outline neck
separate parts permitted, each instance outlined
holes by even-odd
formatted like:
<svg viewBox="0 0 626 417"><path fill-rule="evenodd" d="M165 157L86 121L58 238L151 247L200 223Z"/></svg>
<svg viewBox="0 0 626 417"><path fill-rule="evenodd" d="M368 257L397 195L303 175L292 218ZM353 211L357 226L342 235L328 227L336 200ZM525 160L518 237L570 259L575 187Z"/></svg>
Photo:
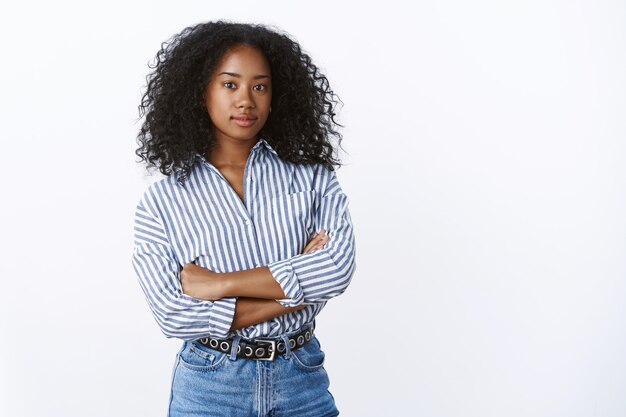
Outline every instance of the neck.
<svg viewBox="0 0 626 417"><path fill-rule="evenodd" d="M216 142L214 146L205 156L207 160L216 166L222 166L226 165L237 166L245 166L247 160L251 149L258 141L257 137L249 140L237 140L220 138L216 138Z"/></svg>

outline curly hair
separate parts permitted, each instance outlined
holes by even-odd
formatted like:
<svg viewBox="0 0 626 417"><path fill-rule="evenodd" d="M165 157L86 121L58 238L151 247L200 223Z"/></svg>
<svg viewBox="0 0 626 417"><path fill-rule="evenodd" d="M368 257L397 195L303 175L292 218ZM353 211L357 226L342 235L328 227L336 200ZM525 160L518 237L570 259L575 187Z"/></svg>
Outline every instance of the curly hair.
<svg viewBox="0 0 626 417"><path fill-rule="evenodd" d="M195 161L195 153L203 154L214 146L213 124L203 103L206 89L211 75L225 53L234 46L244 44L258 49L264 54L270 66L273 92L271 104L272 110L259 135L267 140L282 159L299 164L322 164L331 171L342 164L333 155L334 149L329 139L335 137L340 147L342 138L335 126L342 126L334 119L338 97L331 89L327 79L298 44L287 35L260 24L233 23L221 20L188 27L164 42L154 59L147 65L153 70L146 78L147 85L139 106L139 115L145 119L137 136L137 142L140 146L135 152L149 167L157 167L166 177L180 170L180 182L187 178Z"/></svg>

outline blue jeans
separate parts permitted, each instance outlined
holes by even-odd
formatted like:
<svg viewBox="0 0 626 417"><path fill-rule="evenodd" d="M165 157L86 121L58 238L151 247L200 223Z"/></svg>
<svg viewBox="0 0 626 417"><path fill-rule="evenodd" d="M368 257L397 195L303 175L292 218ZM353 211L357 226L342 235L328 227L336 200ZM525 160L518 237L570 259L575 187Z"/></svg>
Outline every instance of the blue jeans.
<svg viewBox="0 0 626 417"><path fill-rule="evenodd" d="M329 388L329 377L324 367L325 355L315 334L307 344L293 351L289 349L288 337L299 332L293 332L278 337L285 341L286 352L277 355L275 361L265 361L236 357L236 351L240 337L236 335L230 354L215 350L194 341L185 341L177 354L172 376L170 400L168 417L206 417L210 416L223 417L256 417L263 416L286 417L313 417L337 416L339 412Z"/></svg>

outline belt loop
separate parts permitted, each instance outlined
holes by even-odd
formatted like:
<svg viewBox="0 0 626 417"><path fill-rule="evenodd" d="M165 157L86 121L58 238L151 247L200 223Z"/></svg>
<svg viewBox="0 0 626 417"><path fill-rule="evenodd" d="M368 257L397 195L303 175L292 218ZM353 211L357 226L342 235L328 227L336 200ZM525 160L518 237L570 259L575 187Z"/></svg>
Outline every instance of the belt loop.
<svg viewBox="0 0 626 417"><path fill-rule="evenodd" d="M285 358L288 359L289 359L291 354L291 350L289 341L289 337L284 334L280 336L285 346Z"/></svg>
<svg viewBox="0 0 626 417"><path fill-rule="evenodd" d="M231 351L229 355L229 359L232 360L236 360L237 356L237 351L241 337L239 334L235 334L232 339L231 344Z"/></svg>

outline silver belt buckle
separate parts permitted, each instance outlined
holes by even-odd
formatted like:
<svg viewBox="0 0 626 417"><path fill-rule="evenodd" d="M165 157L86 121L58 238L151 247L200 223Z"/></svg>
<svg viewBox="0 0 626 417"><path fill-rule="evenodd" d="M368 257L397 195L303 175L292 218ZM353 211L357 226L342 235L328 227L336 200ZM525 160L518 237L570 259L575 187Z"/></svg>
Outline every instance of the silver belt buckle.
<svg viewBox="0 0 626 417"><path fill-rule="evenodd" d="M269 358L253 358L257 360L272 361L275 359L277 341L275 340L266 339L258 338L259 339L254 339L254 342L266 343L269 344L268 350L272 353L271 354Z"/></svg>

